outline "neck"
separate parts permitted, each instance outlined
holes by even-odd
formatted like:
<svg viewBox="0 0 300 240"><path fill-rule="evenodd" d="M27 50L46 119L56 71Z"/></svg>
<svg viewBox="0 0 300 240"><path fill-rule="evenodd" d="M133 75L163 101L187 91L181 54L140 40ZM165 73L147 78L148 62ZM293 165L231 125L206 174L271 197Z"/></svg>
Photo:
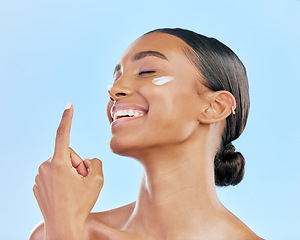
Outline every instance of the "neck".
<svg viewBox="0 0 300 240"><path fill-rule="evenodd" d="M220 210L221 206L216 193L214 181L214 155L215 151L211 149L212 144L198 142L194 144L189 143L162 149L150 151L146 154L143 154L143 159L139 161L143 164L145 170L142 179L138 198L135 209L126 227L135 231L148 233L149 235L154 236L158 239L162 236L166 236L167 233L178 237L180 233L187 231L199 230L199 226L205 226L216 211Z"/></svg>

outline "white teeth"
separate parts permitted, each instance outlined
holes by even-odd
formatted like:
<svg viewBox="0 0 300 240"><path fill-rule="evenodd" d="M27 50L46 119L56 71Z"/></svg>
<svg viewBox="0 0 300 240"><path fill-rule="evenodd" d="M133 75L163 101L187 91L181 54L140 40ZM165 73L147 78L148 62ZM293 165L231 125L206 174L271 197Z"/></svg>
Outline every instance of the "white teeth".
<svg viewBox="0 0 300 240"><path fill-rule="evenodd" d="M122 116L122 110L118 110L116 114L118 116Z"/></svg>
<svg viewBox="0 0 300 240"><path fill-rule="evenodd" d="M131 109L128 110L128 115L130 116L134 116L134 111Z"/></svg>
<svg viewBox="0 0 300 240"><path fill-rule="evenodd" d="M115 120L119 118L120 117L124 116L135 117L139 117L144 115L145 114L141 111L139 110L127 109L129 110L119 110L113 114L113 119Z"/></svg>

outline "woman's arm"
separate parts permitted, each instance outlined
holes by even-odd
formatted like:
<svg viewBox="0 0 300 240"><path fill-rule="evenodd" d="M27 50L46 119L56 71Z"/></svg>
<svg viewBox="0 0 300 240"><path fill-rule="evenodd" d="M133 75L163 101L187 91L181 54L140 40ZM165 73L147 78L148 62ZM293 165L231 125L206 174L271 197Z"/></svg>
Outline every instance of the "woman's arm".
<svg viewBox="0 0 300 240"><path fill-rule="evenodd" d="M86 220L98 197L103 185L102 163L99 159L83 160L76 154L74 150L69 147L69 141L72 117L73 115L73 105L65 110L56 135L55 148L53 157L44 162L39 168L39 172L35 179L35 183L33 190L44 219L44 225L39 227L33 231L32 236L40 237L40 228L44 228L44 240L56 240L60 239L69 240L84 240L84 227Z"/></svg>

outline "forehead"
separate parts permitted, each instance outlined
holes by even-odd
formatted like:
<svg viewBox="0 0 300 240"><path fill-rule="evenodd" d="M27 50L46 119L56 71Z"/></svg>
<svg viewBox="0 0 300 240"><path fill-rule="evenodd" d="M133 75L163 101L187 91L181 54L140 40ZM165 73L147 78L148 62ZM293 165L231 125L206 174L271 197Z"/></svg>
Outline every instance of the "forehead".
<svg viewBox="0 0 300 240"><path fill-rule="evenodd" d="M153 32L145 35L139 38L130 45L126 50L121 57L120 62L126 62L130 57L136 53L146 51L156 51L162 53L168 57L168 59L174 57L178 57L178 55L182 55L185 56L184 51L183 52L184 47L187 47L187 45L184 41L179 38L169 34L157 32Z"/></svg>

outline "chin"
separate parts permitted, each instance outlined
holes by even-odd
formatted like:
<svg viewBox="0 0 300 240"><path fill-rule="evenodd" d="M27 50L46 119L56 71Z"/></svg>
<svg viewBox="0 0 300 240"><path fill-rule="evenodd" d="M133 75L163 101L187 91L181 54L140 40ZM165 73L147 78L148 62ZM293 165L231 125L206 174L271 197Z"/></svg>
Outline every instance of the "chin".
<svg viewBox="0 0 300 240"><path fill-rule="evenodd" d="M116 137L112 137L110 141L110 148L112 152L116 154L121 156L125 156L129 157L133 155L131 154L130 154L133 150L134 148L132 144L131 145L129 141L123 141Z"/></svg>
<svg viewBox="0 0 300 240"><path fill-rule="evenodd" d="M127 139L122 139L118 137L112 137L110 141L110 148L112 152L118 155L128 157L135 159L139 161L143 156L144 153L147 152L147 148L149 150L145 144L141 145L141 141L138 141L134 142L132 138L125 140Z"/></svg>

